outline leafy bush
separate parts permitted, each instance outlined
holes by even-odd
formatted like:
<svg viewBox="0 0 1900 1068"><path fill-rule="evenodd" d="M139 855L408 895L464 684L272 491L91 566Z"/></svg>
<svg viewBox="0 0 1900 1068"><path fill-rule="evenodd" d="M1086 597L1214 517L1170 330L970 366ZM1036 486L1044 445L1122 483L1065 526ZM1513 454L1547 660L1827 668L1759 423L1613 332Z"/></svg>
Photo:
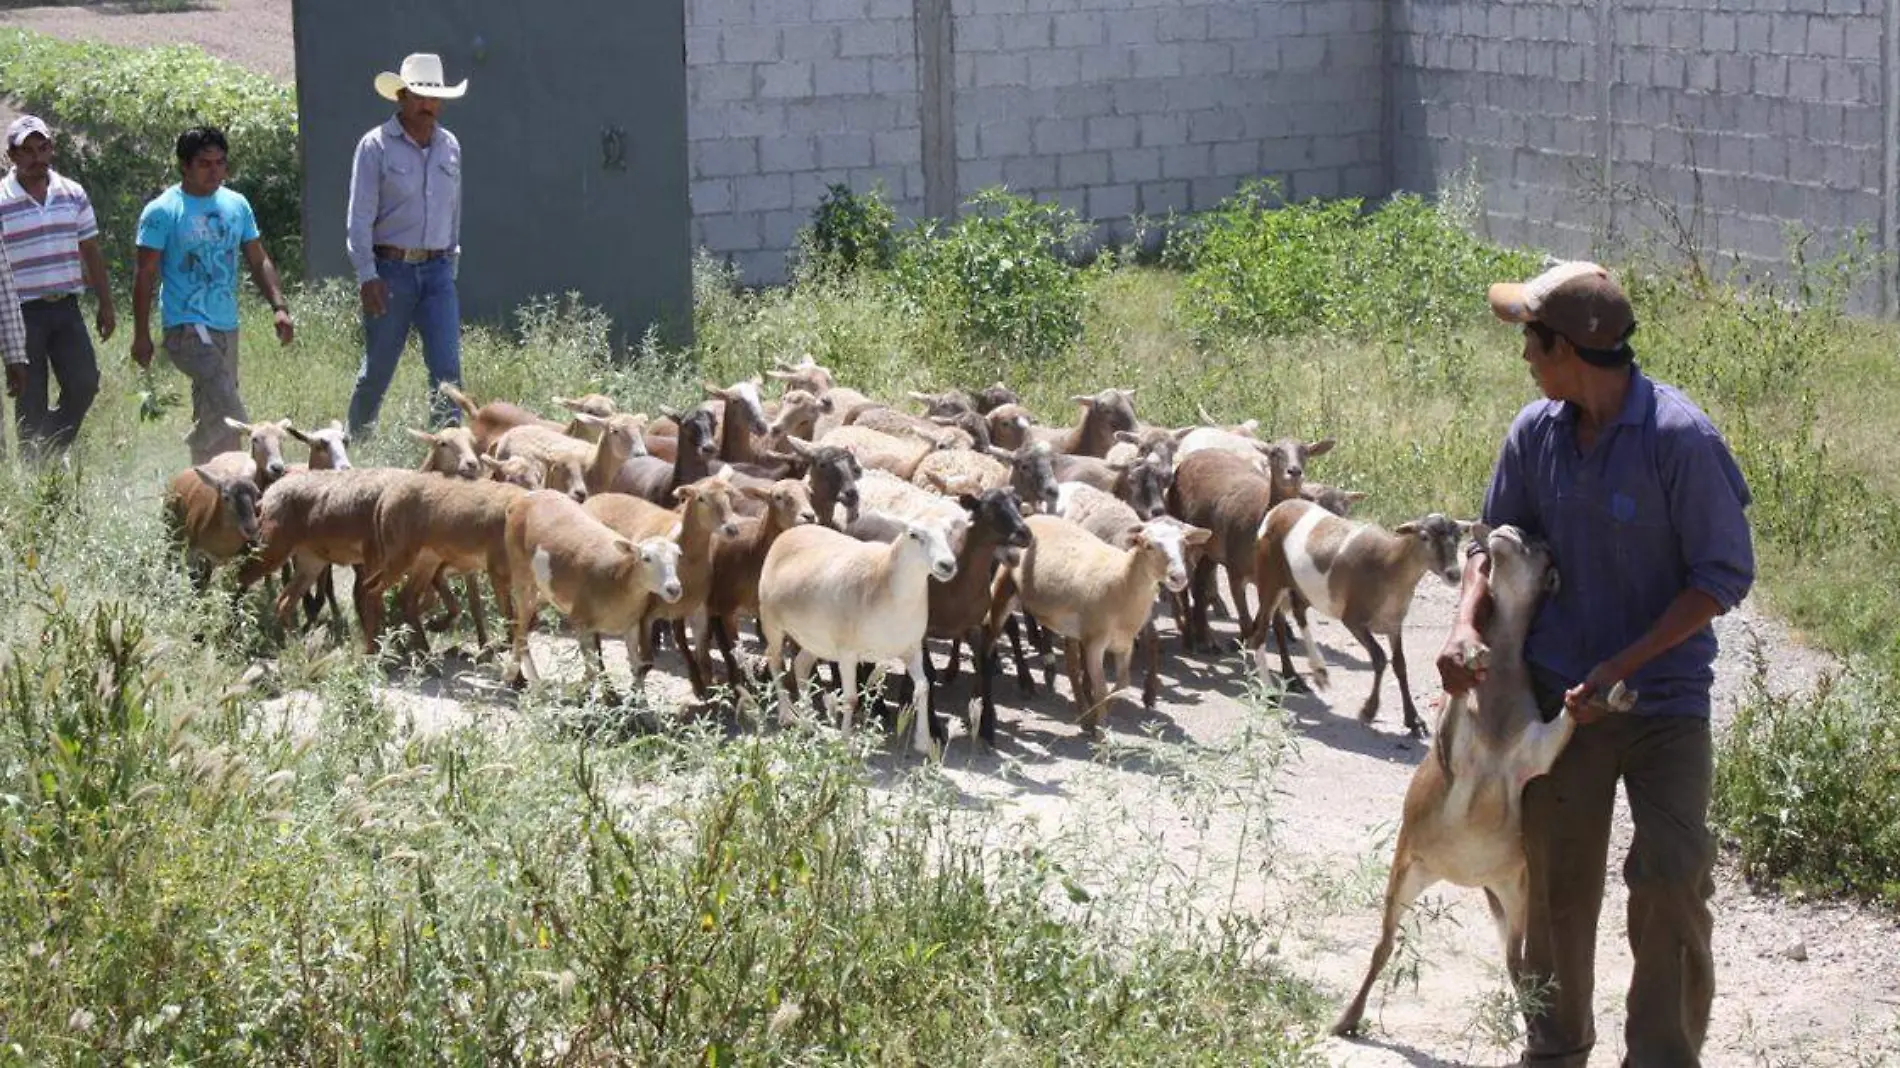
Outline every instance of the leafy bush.
<svg viewBox="0 0 1900 1068"><path fill-rule="evenodd" d="M799 241L807 268L823 275L844 275L863 269L886 270L892 266L896 249L895 227L898 218L878 187L864 193L855 193L844 183L832 183L813 215L812 224L801 232Z"/></svg>
<svg viewBox="0 0 1900 1068"><path fill-rule="evenodd" d="M192 125L211 122L224 130L231 144L230 187L249 198L265 240L281 270L294 274L302 264L301 201L297 117L292 89L191 47L125 48L90 42L69 42L26 31L0 31L0 82L21 108L46 117L60 135L56 168L85 185L100 219L102 249L119 266L132 262L138 214L146 201L179 179L174 147L178 134Z"/></svg>
<svg viewBox="0 0 1900 1068"><path fill-rule="evenodd" d="M1811 697L1776 696L1759 687L1741 707L1724 737L1716 765L1714 811L1716 824L1738 848L1744 870L1751 878L1829 893L1847 893L1900 905L1900 674L1855 670L1839 680L1827 680Z"/></svg>
<svg viewBox="0 0 1900 1068"><path fill-rule="evenodd" d="M1082 334L1094 280L1108 268L1107 257L1085 267L1072 266L1064 256L1086 232L1086 227L1068 209L990 188L976 194L962 217L947 226L934 224L909 232L897 259L897 284L908 305L943 326L961 345L980 350L989 359L1044 361L1067 352Z"/></svg>
<svg viewBox="0 0 1900 1068"><path fill-rule="evenodd" d="M1488 282L1534 274L1538 261L1529 254L1493 247L1468 233L1438 208L1411 194L1397 196L1369 213L1359 199L1280 203L1276 182L1262 180L1249 183L1209 214L1173 235L1167 259L1188 269L1182 304L1183 318L1199 337L1287 336L1323 330L1355 336L1402 337L1418 331L1442 332L1470 321Z"/></svg>

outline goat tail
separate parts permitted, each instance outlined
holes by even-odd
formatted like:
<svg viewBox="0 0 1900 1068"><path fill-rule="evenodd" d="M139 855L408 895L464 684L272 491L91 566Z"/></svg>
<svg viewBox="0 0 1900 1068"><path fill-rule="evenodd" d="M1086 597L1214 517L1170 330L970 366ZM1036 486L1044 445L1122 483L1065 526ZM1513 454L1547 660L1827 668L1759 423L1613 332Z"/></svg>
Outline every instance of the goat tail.
<svg viewBox="0 0 1900 1068"><path fill-rule="evenodd" d="M439 392L457 405L467 417L473 418L476 414L479 407L472 399L453 384L448 382L443 382L438 387Z"/></svg>
<svg viewBox="0 0 1900 1068"><path fill-rule="evenodd" d="M1471 697L1468 693L1453 697L1448 695L1444 700L1432 744L1433 755L1438 762L1446 784L1451 784L1455 778L1452 761L1452 754L1461 721L1465 718L1465 713Z"/></svg>

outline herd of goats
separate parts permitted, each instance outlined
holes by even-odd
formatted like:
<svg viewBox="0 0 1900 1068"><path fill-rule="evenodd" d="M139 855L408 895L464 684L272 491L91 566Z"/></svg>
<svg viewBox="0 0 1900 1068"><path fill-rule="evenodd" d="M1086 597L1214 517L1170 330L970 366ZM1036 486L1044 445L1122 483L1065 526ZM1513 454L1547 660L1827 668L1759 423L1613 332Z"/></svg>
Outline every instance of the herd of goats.
<svg viewBox="0 0 1900 1068"><path fill-rule="evenodd" d="M782 724L794 714L781 668L791 645L794 692L803 693L817 660L835 664L844 729L850 730L864 670L902 660L910 681L914 749L929 755L948 737L930 696L937 673L925 641L949 641L948 679L969 643L977 687L970 732L994 744L996 640L1008 632L1020 686L1033 693L1022 636L1035 642L1054 690L1049 634L1061 637L1080 727L1094 733L1113 693L1129 685L1135 645L1145 648L1144 705L1154 707L1160 651L1153 620L1168 610L1187 649L1211 649L1216 569L1224 569L1242 643L1268 678L1267 632L1279 651L1279 686L1303 688L1289 658L1287 613L1298 623L1313 686L1325 687L1328 670L1307 626L1309 608L1338 619L1369 652L1375 678L1359 719L1372 722L1389 661L1413 736L1427 733L1411 695L1400 632L1418 582L1428 570L1457 584L1467 537L1488 545L1493 606L1483 634L1490 670L1473 693L1446 702L1430 754L1415 768L1395 848L1379 941L1363 984L1334 1029L1356 1031L1405 909L1435 881L1485 888L1513 979L1521 978L1526 898L1519 787L1548 769L1575 729L1568 711L1543 722L1516 662L1537 605L1558 580L1548 548L1512 526L1494 530L1434 513L1387 529L1348 517L1361 495L1305 480L1305 465L1334 442L1260 438L1256 424L1155 427L1137 420L1130 389L1075 396L1081 418L1068 427L1042 427L1006 387L907 396L916 413L837 384L831 371L808 358L770 370L781 395L763 399L764 376L707 391L708 400L687 413L625 414L605 395L554 399L571 417L560 423L503 400L481 404L445 385L464 421L439 432L408 431L427 448L419 468L352 468L340 424L307 433L285 420L233 425L249 444L176 474L166 495L170 525L202 590L219 564L236 564L239 591L279 574L278 618L335 608L332 565L354 568L353 601L370 652L382 643L384 594L393 590L412 646L453 623L462 611L448 579L460 575L479 643L489 644L477 577L485 572L512 631L509 683L538 681L528 638L542 606L554 606L578 637L589 680L601 675L601 635L624 639L636 688L652 665L656 642L669 634L699 698L709 695L715 641L734 692L753 683L732 651L742 616L757 623ZM293 439L310 447L308 465L287 465L283 447ZM1618 686L1600 706L1628 712L1636 697ZM1117 657L1118 690L1105 689L1104 656ZM424 624L435 600L444 615Z"/></svg>
<svg viewBox="0 0 1900 1068"><path fill-rule="evenodd" d="M436 433L408 430L427 450L419 468L352 468L340 424L305 432L287 420L232 424L249 445L177 473L167 492L168 520L201 589L219 564L235 563L239 590L281 573L275 611L288 624L299 602L319 611L335 564L354 568L353 599L368 650L383 639L384 594L393 589L412 646L454 622L462 608L447 580L462 575L478 642L488 648L488 629L475 578L485 573L512 630L511 685L539 681L528 638L541 607L552 604L579 638L589 680L600 671L600 636L623 637L637 687L654 662L655 641L670 633L698 698L709 694L715 641L731 687L750 681L733 650L742 617L754 619L774 681L791 645L794 688L802 694L816 660L836 665L844 727L851 728L863 670L901 660L919 704L912 745L926 754L947 735L928 698L936 675L925 640L947 639L951 680L969 643L981 707L969 727L994 742L993 647L1007 631L1021 687L1034 692L1022 644L1027 629L1055 683L1048 634L1061 637L1080 727L1094 733L1109 702L1103 658L1113 652L1125 688L1137 642L1145 648L1144 705L1155 706L1160 648L1152 621L1165 604L1188 650L1212 648L1209 614L1227 612L1214 590L1215 568L1224 568L1242 639L1266 677L1268 621L1277 643L1282 684L1301 687L1288 653L1287 605L1300 627L1314 685L1325 686L1328 671L1306 625L1309 605L1340 620L1370 653L1376 680L1359 716L1376 716L1388 642L1410 732L1426 733L1409 691L1400 631L1418 579L1429 570L1455 583L1468 524L1435 513L1388 530L1346 517L1363 495L1305 480L1305 465L1334 443L1260 438L1256 421L1163 428L1138 421L1128 389L1075 397L1081 418L1071 427L1043 427L1007 387L908 395L918 414L836 383L830 370L806 357L768 372L784 388L774 401L761 396L765 376L707 390L707 400L687 413L625 414L605 395L554 399L570 416L555 422L506 400L480 404L445 384L464 419ZM308 465L286 464L283 449L292 439L309 447ZM439 600L444 616L425 625L423 614ZM1247 584L1256 587L1260 611L1248 612ZM791 716L790 697L779 689L779 717Z"/></svg>

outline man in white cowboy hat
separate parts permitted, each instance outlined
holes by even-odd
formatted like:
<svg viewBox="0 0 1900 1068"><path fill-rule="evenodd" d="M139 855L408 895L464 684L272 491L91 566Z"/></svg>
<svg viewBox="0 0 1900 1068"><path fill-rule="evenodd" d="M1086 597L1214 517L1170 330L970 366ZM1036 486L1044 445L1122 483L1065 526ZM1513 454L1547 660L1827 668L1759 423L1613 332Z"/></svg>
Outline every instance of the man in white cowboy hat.
<svg viewBox="0 0 1900 1068"><path fill-rule="evenodd" d="M348 409L349 432L363 435L372 428L412 327L420 334L431 390L434 425L454 421L457 410L435 390L444 381L460 385L459 304L456 290L461 204L461 149L455 136L437 123L442 100L462 97L467 81L446 85L440 57L422 52L404 57L399 73L383 72L373 80L377 94L397 104L396 114L361 137L353 158L346 247L360 290L366 350Z"/></svg>

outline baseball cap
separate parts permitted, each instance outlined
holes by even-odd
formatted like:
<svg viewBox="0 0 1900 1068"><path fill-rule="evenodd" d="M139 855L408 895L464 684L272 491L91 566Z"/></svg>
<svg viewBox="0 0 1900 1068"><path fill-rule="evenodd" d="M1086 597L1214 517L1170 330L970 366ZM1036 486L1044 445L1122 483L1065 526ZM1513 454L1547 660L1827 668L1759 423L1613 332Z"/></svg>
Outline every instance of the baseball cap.
<svg viewBox="0 0 1900 1068"><path fill-rule="evenodd" d="M50 141L52 137L51 131L41 119L32 115L22 115L9 124L6 137L7 148L18 147L28 137L36 133L45 137Z"/></svg>
<svg viewBox="0 0 1900 1068"><path fill-rule="evenodd" d="M1511 323L1540 323L1570 340L1588 362L1612 366L1629 358L1627 341L1637 322L1627 296L1605 268L1589 261L1570 261L1557 264L1527 282L1491 284L1487 297L1496 317Z"/></svg>

